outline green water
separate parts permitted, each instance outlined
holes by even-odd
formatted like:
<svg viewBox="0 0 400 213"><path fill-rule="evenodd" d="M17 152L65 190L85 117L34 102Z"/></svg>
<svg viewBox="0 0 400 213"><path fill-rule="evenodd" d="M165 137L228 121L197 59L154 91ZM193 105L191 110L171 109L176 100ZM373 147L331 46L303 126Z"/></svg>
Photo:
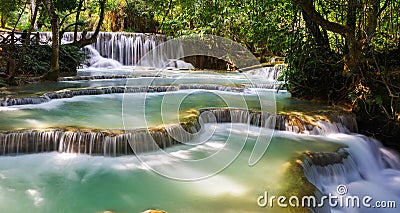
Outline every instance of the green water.
<svg viewBox="0 0 400 213"><path fill-rule="evenodd" d="M264 79L248 79L245 75L238 73L222 73L208 72L204 73L200 72L190 73L181 72L177 73L165 71L164 72L154 71L154 75L159 74L163 76L157 78L151 77L146 77L123 79L98 79L92 80L72 81L46 82L27 84L22 86L10 87L1 91L0 98L3 98L8 96L15 97L28 97L30 96L41 95L47 92L76 88L96 87L119 86L125 86L128 81L130 86L145 86L150 85L154 86L165 85L194 84L216 84L236 86L240 86L243 84L260 84L271 83ZM142 72L136 74L152 74L150 73ZM133 74L128 72L127 73L119 73L121 74ZM119 74L116 70L115 74Z"/></svg>
<svg viewBox="0 0 400 213"><path fill-rule="evenodd" d="M277 132L274 137L268 150L259 163L252 167L247 164L249 156L257 134L250 133L260 131L255 127L251 127L247 143L239 157L229 166L219 173L209 178L198 181L182 181L172 180L156 174L141 164L135 156L113 158L82 156L67 154L53 153L30 155L15 157L0 157L0 212L100 212L108 210L119 212L140 212L150 208L163 209L169 212L273 212L286 210L277 208L267 209L258 207L256 199L266 190L272 193L279 193L286 180L284 174L288 161L302 151L334 150L336 145L321 137L299 136L289 133ZM168 152L174 156L191 159L207 156L218 150L222 152L229 152L241 145L242 135L246 134L247 126L242 124L235 124L232 128L233 132L229 133L229 124L219 124L216 132L207 143L192 147L180 146L169 149ZM162 156L158 153L150 153L156 162L166 168L171 167L174 162L163 161ZM230 133L235 144L226 150L225 142L226 138ZM198 173L207 166L203 168L185 168L196 169Z"/></svg>
<svg viewBox="0 0 400 213"><path fill-rule="evenodd" d="M92 213L110 210L123 213L138 212L148 209L161 209L171 212L280 212L286 209L266 209L258 207L257 198L267 190L272 193L278 193L286 187L288 162L304 151L334 151L340 146L323 137L298 135L282 132L275 132L268 150L255 166L248 166L250 154L258 137L265 137L272 132L241 124L219 124L215 126L208 124L206 133L213 132L212 137L197 145L182 145L169 148L166 153L162 152L147 153L140 156L128 156L112 158L58 153L47 153L9 157L0 157L0 212L14 213L25 212L41 213L54 212L73 212ZM179 117L190 115L196 109L207 107L228 107L246 108L271 112L292 109L306 110L307 104L289 99L289 94L265 90L247 90L243 93L197 90L182 90L177 92L142 94L118 94L74 97L69 99L53 100L44 104L5 107L0 108L0 130L31 129L73 126L84 128L109 129L129 129L142 128L177 122ZM52 90L97 86L115 86L128 84L130 86L207 83L216 83L222 85L237 85L254 82L269 83L261 79L247 79L242 74L184 73L169 72L166 78L147 78L64 82L37 87L29 86L14 89L12 93L24 96L41 93ZM153 171L154 168L160 168L170 174L178 176L190 174L207 177L196 181L182 181L168 178ZM182 160L195 161L199 159L209 159L204 163L199 163L193 167L185 165L177 167ZM228 158L235 157L230 164L213 157L217 155ZM210 168L220 168L216 174ZM122 115L127 118L124 125Z"/></svg>
<svg viewBox="0 0 400 213"><path fill-rule="evenodd" d="M53 100L46 103L35 105L27 105L7 107L0 108L0 117L1 115L0 129L4 130L23 129L53 128L69 126L99 129L124 129L122 121L122 102L124 98L128 101L126 107L130 107L127 115L132 121L131 129L146 127L143 116L145 115L148 128L162 124L161 111L161 105L165 110L176 109L177 100L183 100L177 109L182 116L190 114L189 110L210 107L226 107L228 106L225 100L229 100L230 107L260 109L260 102L257 95L251 94L245 96L233 93L214 91L210 92L206 91L200 92L184 90L183 91L164 93L136 94L119 94L88 96L79 96L68 99ZM164 123L174 123L178 117L177 113L164 113ZM239 101L244 98L245 102Z"/></svg>

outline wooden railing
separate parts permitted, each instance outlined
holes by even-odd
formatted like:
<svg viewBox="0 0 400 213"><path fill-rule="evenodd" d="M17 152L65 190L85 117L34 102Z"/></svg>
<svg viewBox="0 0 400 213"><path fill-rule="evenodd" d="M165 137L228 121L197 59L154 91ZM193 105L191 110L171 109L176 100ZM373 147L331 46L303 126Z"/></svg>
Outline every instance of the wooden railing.
<svg viewBox="0 0 400 213"><path fill-rule="evenodd" d="M14 32L4 31L0 31L0 45L22 45L25 41L26 38L28 34L27 32ZM39 43L40 39L40 33L38 32L32 32L30 36L30 40L29 44L35 43Z"/></svg>

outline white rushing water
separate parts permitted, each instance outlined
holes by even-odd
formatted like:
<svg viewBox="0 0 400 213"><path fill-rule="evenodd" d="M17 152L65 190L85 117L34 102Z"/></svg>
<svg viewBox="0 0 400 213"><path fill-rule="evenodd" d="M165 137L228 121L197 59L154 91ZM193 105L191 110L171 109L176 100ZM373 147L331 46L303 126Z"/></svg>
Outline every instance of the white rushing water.
<svg viewBox="0 0 400 213"><path fill-rule="evenodd" d="M332 207L332 212L398 212L398 206L400 199L400 160L398 154L384 147L376 140L360 135L336 134L332 134L327 136L336 143L345 145L347 147L340 150L349 154L339 163L334 163L324 166L309 164L311 161L306 161L303 165L306 178L313 184L325 195L332 194L341 198L345 201ZM389 205L388 202L395 202L395 208L379 208L378 202L384 202L384 205ZM346 203L351 196L356 197L360 200L357 205L352 202ZM367 196L371 198L371 201L364 205L362 200ZM339 193L338 187L345 191Z"/></svg>

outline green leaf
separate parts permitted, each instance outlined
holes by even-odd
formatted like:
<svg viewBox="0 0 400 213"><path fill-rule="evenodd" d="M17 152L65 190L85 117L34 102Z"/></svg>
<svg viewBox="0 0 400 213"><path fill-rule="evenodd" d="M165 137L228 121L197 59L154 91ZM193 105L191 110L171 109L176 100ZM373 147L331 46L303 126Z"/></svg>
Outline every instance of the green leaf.
<svg viewBox="0 0 400 213"><path fill-rule="evenodd" d="M376 95L375 98L375 100L378 105L382 105L382 97L380 95Z"/></svg>

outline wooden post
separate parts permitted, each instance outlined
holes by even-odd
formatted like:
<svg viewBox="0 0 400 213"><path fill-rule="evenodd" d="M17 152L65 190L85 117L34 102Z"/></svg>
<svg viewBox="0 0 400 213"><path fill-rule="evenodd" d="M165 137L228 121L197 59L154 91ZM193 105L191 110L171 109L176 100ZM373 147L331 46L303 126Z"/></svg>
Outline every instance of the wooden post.
<svg viewBox="0 0 400 213"><path fill-rule="evenodd" d="M15 42L14 37L14 32L11 32L11 42L10 42L13 46Z"/></svg>
<svg viewBox="0 0 400 213"><path fill-rule="evenodd" d="M39 30L36 34L36 44L39 44L40 39L40 35Z"/></svg>
<svg viewBox="0 0 400 213"><path fill-rule="evenodd" d="M9 77L13 78L15 76L16 64L14 59L9 59L7 69L7 73L9 76Z"/></svg>

